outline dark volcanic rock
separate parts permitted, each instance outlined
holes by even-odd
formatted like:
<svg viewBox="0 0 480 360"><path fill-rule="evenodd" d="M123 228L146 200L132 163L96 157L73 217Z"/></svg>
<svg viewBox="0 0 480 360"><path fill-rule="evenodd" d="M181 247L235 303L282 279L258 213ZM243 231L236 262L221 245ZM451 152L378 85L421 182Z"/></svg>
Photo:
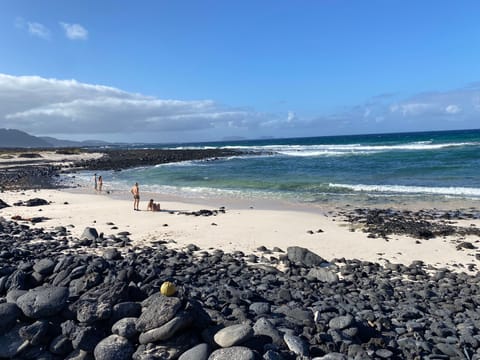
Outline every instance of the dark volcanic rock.
<svg viewBox="0 0 480 360"><path fill-rule="evenodd" d="M255 360L255 353L247 347L235 346L233 347L220 349L216 350L209 356L208 360L230 360L234 359L239 360Z"/></svg>
<svg viewBox="0 0 480 360"><path fill-rule="evenodd" d="M137 321L136 327L138 331L143 332L159 327L165 324L173 318L181 305L180 299L176 297L167 297L158 293L153 295L144 301L146 308L140 316Z"/></svg>
<svg viewBox="0 0 480 360"><path fill-rule="evenodd" d="M202 343L188 350L181 355L178 360L207 360L209 355L209 351L208 344L204 343Z"/></svg>
<svg viewBox="0 0 480 360"><path fill-rule="evenodd" d="M127 339L122 337L118 335L111 335L104 339L95 347L94 354L96 360L127 360L131 359L132 355L135 351L134 346Z"/></svg>
<svg viewBox="0 0 480 360"><path fill-rule="evenodd" d="M95 228L87 227L86 227L83 232L81 236L81 239L85 239L94 241L95 240L98 238L98 233L96 229Z"/></svg>
<svg viewBox="0 0 480 360"><path fill-rule="evenodd" d="M50 259L46 258L38 261L34 264L33 269L34 270L38 273L42 275L47 275L51 274L55 266L55 262Z"/></svg>
<svg viewBox="0 0 480 360"><path fill-rule="evenodd" d="M10 303L0 303L0 336L11 329L15 324L21 313L20 309L14 304Z"/></svg>
<svg viewBox="0 0 480 360"><path fill-rule="evenodd" d="M176 316L172 319L166 323L156 328L147 331L140 334L139 340L140 344L144 344L158 342L158 341L167 340L174 336L177 332L189 326L193 322L193 317L188 313L181 313Z"/></svg>
<svg viewBox="0 0 480 360"><path fill-rule="evenodd" d="M68 297L68 289L63 287L39 287L31 290L18 298L16 303L26 316L33 318L40 318L54 315L60 312L66 305Z"/></svg>
<svg viewBox="0 0 480 360"><path fill-rule="evenodd" d="M222 347L225 348L241 344L248 340L252 337L254 333L250 325L243 324L229 326L220 330L214 335L214 339L217 344Z"/></svg>
<svg viewBox="0 0 480 360"><path fill-rule="evenodd" d="M20 337L19 331L22 325L17 325L8 332L0 336L0 358L12 358L20 351L22 346L26 341Z"/></svg>
<svg viewBox="0 0 480 360"><path fill-rule="evenodd" d="M2 209L11 206L9 205L2 200L0 198L0 209Z"/></svg>
<svg viewBox="0 0 480 360"><path fill-rule="evenodd" d="M479 274L470 274L435 268L420 261L408 265L388 263L384 265L353 259L334 259L329 263L305 249L290 250L288 256L267 252L256 258L242 252L226 253L220 250L202 251L193 245L176 250L166 246L166 240L159 240L146 247L131 246L124 248L114 246L120 235L94 236L90 244L106 249L115 247L122 256L95 256L65 229L46 230L0 218L0 333L0 357L24 359L86 359L101 358L166 359L285 359L420 359L477 358L480 345L480 301ZM176 297L164 297L159 291L163 281L171 281L178 287ZM441 222L446 214L431 212L401 215ZM476 216L473 211L448 214L450 218ZM476 239L468 240L476 247ZM219 344L227 347L217 350Z"/></svg>
<svg viewBox="0 0 480 360"><path fill-rule="evenodd" d="M316 254L305 248L299 247L297 246L287 247L287 256L290 261L295 264L301 266L310 267L319 266L327 261Z"/></svg>
<svg viewBox="0 0 480 360"><path fill-rule="evenodd" d="M16 206L25 206L30 207L48 205L49 203L47 200L39 198L34 198L26 201L21 201L14 204Z"/></svg>
<svg viewBox="0 0 480 360"><path fill-rule="evenodd" d="M214 159L216 158L233 156L246 153L225 149L194 149L174 150L152 149L130 149L128 150L106 150L103 157L98 159L83 161L76 164L77 166L92 170L116 170L134 167L152 165L192 160Z"/></svg>

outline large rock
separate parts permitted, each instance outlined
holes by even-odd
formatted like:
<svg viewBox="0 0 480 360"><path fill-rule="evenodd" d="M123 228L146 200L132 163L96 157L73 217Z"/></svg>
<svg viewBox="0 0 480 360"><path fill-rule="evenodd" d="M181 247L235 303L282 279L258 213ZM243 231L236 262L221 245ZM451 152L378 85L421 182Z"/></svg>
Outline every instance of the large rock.
<svg viewBox="0 0 480 360"><path fill-rule="evenodd" d="M181 306L181 302L179 298L173 297L167 297L157 293L147 298L144 302L148 307L143 312L137 320L136 327L139 332L144 332L161 326L165 324L173 318Z"/></svg>
<svg viewBox="0 0 480 360"><path fill-rule="evenodd" d="M222 348L215 351L209 356L208 360L234 360L232 359L239 360L255 360L255 353L247 347L235 346L228 348Z"/></svg>
<svg viewBox="0 0 480 360"><path fill-rule="evenodd" d="M12 358L19 352L22 347L24 343L28 342L20 337L19 331L22 325L17 325L8 332L0 337L0 358Z"/></svg>
<svg viewBox="0 0 480 360"><path fill-rule="evenodd" d="M152 344L142 344L138 346L136 351L131 358L134 360L142 360L165 359L176 359L184 352L199 344L199 339L196 331L187 330L187 331L182 332L168 340Z"/></svg>
<svg viewBox="0 0 480 360"><path fill-rule="evenodd" d="M174 318L158 328L155 328L140 334L139 340L140 344L152 343L168 339L175 335L179 331L190 325L192 323L193 319L191 315L187 313L181 313Z"/></svg>
<svg viewBox="0 0 480 360"><path fill-rule="evenodd" d="M36 262L33 267L33 270L42 275L47 275L51 274L55 266L55 262L53 260L46 258L45 258Z"/></svg>
<svg viewBox="0 0 480 360"><path fill-rule="evenodd" d="M299 266L310 267L319 266L327 261L318 255L305 248L299 247L297 246L287 247L287 254L288 260L295 264Z"/></svg>
<svg viewBox="0 0 480 360"><path fill-rule="evenodd" d="M282 337L279 332L276 328L271 322L271 321L265 318L261 318L256 321L253 327L255 337L256 336L264 336L270 339L270 342L277 346L283 347L285 344Z"/></svg>
<svg viewBox="0 0 480 360"><path fill-rule="evenodd" d="M2 200L0 198L0 209L2 209L6 207L10 207L10 205L9 205Z"/></svg>
<svg viewBox="0 0 480 360"><path fill-rule="evenodd" d="M80 238L81 239L85 239L93 241L97 239L98 237L98 233L96 229L95 228L87 227L86 227L83 232Z"/></svg>
<svg viewBox="0 0 480 360"><path fill-rule="evenodd" d="M73 349L71 342L67 337L63 335L60 335L51 341L49 348L49 351L54 354L57 355L65 355L71 352Z"/></svg>
<svg viewBox="0 0 480 360"><path fill-rule="evenodd" d="M64 287L39 287L29 291L17 299L17 305L23 312L26 316L37 319L39 318L52 316L60 312L66 305L68 297L68 289Z"/></svg>
<svg viewBox="0 0 480 360"><path fill-rule="evenodd" d="M254 333L252 327L248 325L244 324L239 324L237 325L232 325L224 328L218 331L214 336L214 341L221 347L225 348L240 344L248 340L252 337Z"/></svg>
<svg viewBox="0 0 480 360"><path fill-rule="evenodd" d="M118 335L111 335L98 343L94 350L94 355L96 360L127 360L131 359L133 354L135 350L134 346L125 338Z"/></svg>
<svg viewBox="0 0 480 360"><path fill-rule="evenodd" d="M0 303L0 335L10 330L15 324L18 318L21 314L20 310L15 304L11 303Z"/></svg>
<svg viewBox="0 0 480 360"><path fill-rule="evenodd" d="M135 337L138 333L136 329L136 322L137 318L133 317L126 317L121 319L114 324L111 329L113 334L116 334L129 339Z"/></svg>
<svg viewBox="0 0 480 360"><path fill-rule="evenodd" d="M311 279L313 279L329 283L335 283L339 281L339 278L337 274L333 272L328 268L320 267L316 267L311 269L310 269L307 275L307 279L313 280Z"/></svg>
<svg viewBox="0 0 480 360"><path fill-rule="evenodd" d="M285 334L284 336L284 340L289 350L299 356L308 356L309 352L309 350L308 343L301 338L297 336L289 334Z"/></svg>
<svg viewBox="0 0 480 360"><path fill-rule="evenodd" d="M24 201L22 205L29 207L38 206L48 205L49 203L47 200L39 198L34 198L26 201Z"/></svg>
<svg viewBox="0 0 480 360"><path fill-rule="evenodd" d="M334 318L332 318L329 322L329 327L334 330L341 330L351 326L354 322L354 318L351 315L347 314L349 315L338 316Z"/></svg>
<svg viewBox="0 0 480 360"><path fill-rule="evenodd" d="M202 343L188 350L181 355L178 360L207 360L208 358L209 351L208 350L208 346L206 343Z"/></svg>
<svg viewBox="0 0 480 360"><path fill-rule="evenodd" d="M30 325L24 326L19 330L19 334L24 340L28 340L31 345L39 345L42 343L48 343L49 340L51 340L50 331L50 323L46 320L39 320Z"/></svg>

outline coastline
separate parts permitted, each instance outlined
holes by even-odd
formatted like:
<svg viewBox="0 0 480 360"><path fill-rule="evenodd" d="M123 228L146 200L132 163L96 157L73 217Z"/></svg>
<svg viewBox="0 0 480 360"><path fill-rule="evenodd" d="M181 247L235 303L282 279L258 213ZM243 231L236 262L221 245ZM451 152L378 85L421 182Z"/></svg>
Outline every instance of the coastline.
<svg viewBox="0 0 480 360"><path fill-rule="evenodd" d="M59 226L69 226L73 236L80 237L85 227L93 227L106 235L129 231L134 246L147 246L156 241L169 241L172 247L180 249L192 244L206 250L221 249L227 252L241 251L247 254L259 254L257 249L263 246L269 249L277 247L285 251L288 246L304 247L330 261L341 258L383 263L387 262L408 265L415 261L421 261L436 268L448 268L452 270L472 272L477 270L476 249L456 249L460 242L479 243L479 237L472 235L464 236L454 235L427 239L417 239L410 236L391 234L388 238L372 237L362 231L360 223L349 223L344 215L352 210L344 207L330 208L312 207L276 202L239 201L235 199L217 199L213 201L184 199L162 199L161 194L142 193L140 207L142 211L134 212L130 194L117 192L112 195L97 192L90 188L53 189L18 191L8 191L1 194L0 198L8 204L35 198L43 198L51 204L39 207L13 206L0 210L0 215L10 219L15 216L26 219L41 215L48 219L32 226L47 228ZM197 216L184 214L206 209L213 211L225 207L225 213L219 213L213 216ZM453 220L456 225L480 228L480 219ZM149 197L160 203L162 211L158 212L145 211Z"/></svg>
<svg viewBox="0 0 480 360"><path fill-rule="evenodd" d="M85 185L74 187L42 186L46 183L54 181L52 172L37 176L40 181L32 185L32 190L11 190L0 193L0 199L11 205L17 202L40 197L51 203L40 208L35 207L13 206L0 209L0 216L27 219L41 215L46 220L32 226L43 227L70 226L72 235L80 237L85 227L93 227L105 235L126 231L130 233L135 246L147 246L156 241L169 241L173 247L181 248L193 244L204 249L221 249L228 252L242 251L249 254L257 254L260 247L285 249L292 245L304 247L330 261L342 258L384 263L388 262L407 265L419 260L435 268L445 267L451 270L473 272L477 271L477 244L480 236L452 232L447 236L435 236L429 239L420 239L410 234L392 234L382 237L380 233L370 235L365 229L365 219L358 218L356 211L375 211L383 209L408 213L425 211L434 214L444 211L461 214L476 211L478 216L467 219L453 218L451 224L465 228L480 228L480 219L478 201L472 200L446 199L441 202L423 201L367 204L362 202L323 203L309 204L276 199L252 198L245 199L220 197L196 198L167 194L141 192L141 209L146 210L148 199L152 198L161 204L162 211L153 213L145 211L133 212L131 197L128 191L109 191L107 183L102 194ZM12 175L27 169L31 172L48 165L54 167L53 173L72 172L83 169L117 169L135 164L135 158L141 154L143 163L150 164L162 161L174 161L232 155L231 151L151 150L133 150L94 152L75 149L64 151L40 151L35 157L36 151L8 151L0 159L0 169ZM222 208L226 210L212 216L190 216L185 214L205 209L213 211ZM462 241L472 244L472 249L457 248ZM413 223L422 221L417 213L413 219ZM384 218L375 221L386 222Z"/></svg>
<svg viewBox="0 0 480 360"><path fill-rule="evenodd" d="M141 211L134 211L129 191L97 192L91 187L42 189L41 183L30 183L26 190L12 189L0 192L0 318L5 334L0 332L0 358L49 358L144 359L148 358L209 359L223 358L270 359L361 359L380 358L403 359L474 358L479 353L480 319L475 310L479 299L477 262L480 233L480 215L476 203L449 202L450 207L436 208L436 203L395 208L386 203L384 208L339 204L322 206L250 199L219 198L196 199L141 192ZM160 201L162 212L150 212L145 210L149 198ZM48 183L63 168L58 168L37 178ZM162 290L165 285L173 289L171 294Z"/></svg>

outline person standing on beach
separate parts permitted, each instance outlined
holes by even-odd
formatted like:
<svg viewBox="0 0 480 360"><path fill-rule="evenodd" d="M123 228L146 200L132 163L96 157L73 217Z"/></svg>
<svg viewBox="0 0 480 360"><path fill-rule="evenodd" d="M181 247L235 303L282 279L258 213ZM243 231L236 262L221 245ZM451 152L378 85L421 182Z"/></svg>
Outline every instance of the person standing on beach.
<svg viewBox="0 0 480 360"><path fill-rule="evenodd" d="M94 189L97 190L97 175L95 172L94 177Z"/></svg>
<svg viewBox="0 0 480 360"><path fill-rule="evenodd" d="M103 180L102 176L99 176L98 179L98 189L101 193L103 184Z"/></svg>
<svg viewBox="0 0 480 360"><path fill-rule="evenodd" d="M134 200L134 210L139 211L139 202L140 198L138 182L137 181L133 187L132 186L131 192L133 196Z"/></svg>

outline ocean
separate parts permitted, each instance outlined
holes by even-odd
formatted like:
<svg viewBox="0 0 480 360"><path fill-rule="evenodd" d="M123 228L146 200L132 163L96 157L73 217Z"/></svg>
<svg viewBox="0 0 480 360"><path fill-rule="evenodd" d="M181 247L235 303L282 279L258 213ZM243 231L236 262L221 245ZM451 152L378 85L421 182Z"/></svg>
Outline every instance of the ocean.
<svg viewBox="0 0 480 360"><path fill-rule="evenodd" d="M280 200L299 203L315 203L359 202L370 204L390 202L437 201L448 199L459 199L480 200L480 130L359 135L203 143L169 144L137 144L131 147L141 148L188 149L197 148L226 148L257 152L257 155L247 155L227 158L185 162L130 169L118 172L102 172L107 189L128 190L137 180L140 184L142 191L196 198L231 197L246 199L259 198ZM91 180L93 173L85 172L76 176L86 182Z"/></svg>

